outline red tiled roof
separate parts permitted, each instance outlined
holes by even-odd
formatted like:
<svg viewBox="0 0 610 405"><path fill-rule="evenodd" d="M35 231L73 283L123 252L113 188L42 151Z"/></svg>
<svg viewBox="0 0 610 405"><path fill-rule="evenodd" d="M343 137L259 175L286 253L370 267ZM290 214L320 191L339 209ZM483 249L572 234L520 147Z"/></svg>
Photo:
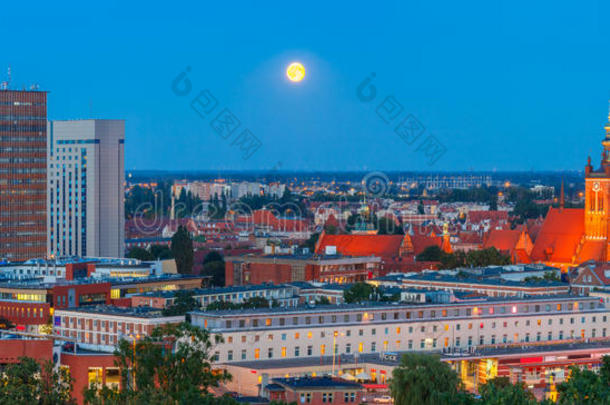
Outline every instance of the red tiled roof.
<svg viewBox="0 0 610 405"><path fill-rule="evenodd" d="M535 261L543 261L561 263L571 263L581 238L584 233L584 209L578 208L572 208L556 209L551 207L538 234L530 257Z"/></svg>
<svg viewBox="0 0 610 405"><path fill-rule="evenodd" d="M252 215L246 216L239 216L237 219L237 223L243 224L252 223L258 226L265 226L277 231L300 232L306 231L308 227L308 222L302 219L280 218L276 217L274 213L270 210L260 209L262 210L255 210Z"/></svg>
<svg viewBox="0 0 610 405"><path fill-rule="evenodd" d="M481 235L477 232L473 232L465 231L460 233L459 232L458 237L461 243L481 244L483 243L483 239Z"/></svg>
<svg viewBox="0 0 610 405"><path fill-rule="evenodd" d="M576 259L576 263L580 263L585 262L589 260L601 260L604 256L604 252L606 241L604 240L586 240L581 248Z"/></svg>
<svg viewBox="0 0 610 405"><path fill-rule="evenodd" d="M367 256L374 255L380 257L395 257L399 256L400 249L404 235L363 235L349 234L331 235L323 233L320 237L316 247L316 254L324 254L326 246L336 246L337 252L343 255L352 256Z"/></svg>
<svg viewBox="0 0 610 405"><path fill-rule="evenodd" d="M411 235L410 236L414 251L414 254L417 255L421 254L427 247L434 246L442 247L442 238L438 236L427 236L415 234Z"/></svg>
<svg viewBox="0 0 610 405"><path fill-rule="evenodd" d="M532 262L530 257L525 250L521 249L516 249L513 254L513 259L515 263L524 264L529 264Z"/></svg>
<svg viewBox="0 0 610 405"><path fill-rule="evenodd" d="M485 239L483 244L483 248L486 249L494 246L497 250L507 252L512 252L515 248L519 240L520 235L524 231L519 227L513 230L501 230L493 229L489 231Z"/></svg>
<svg viewBox="0 0 610 405"><path fill-rule="evenodd" d="M485 220L498 221L508 221L508 211L488 211L474 210L468 212L467 220L471 223L477 223L481 222Z"/></svg>

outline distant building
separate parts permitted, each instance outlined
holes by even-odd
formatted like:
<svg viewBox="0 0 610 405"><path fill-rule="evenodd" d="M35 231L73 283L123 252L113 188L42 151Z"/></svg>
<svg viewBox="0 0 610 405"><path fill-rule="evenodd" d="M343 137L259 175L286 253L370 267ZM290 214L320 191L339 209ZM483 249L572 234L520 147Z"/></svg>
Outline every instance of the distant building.
<svg viewBox="0 0 610 405"><path fill-rule="evenodd" d="M49 255L60 256L124 257L125 226L124 221L124 151L125 125L123 120L75 120L73 121L50 121L48 125L48 198L47 215L48 225L47 239Z"/></svg>
<svg viewBox="0 0 610 405"><path fill-rule="evenodd" d="M35 257L43 257L46 253L46 184L47 180L46 159L46 123L47 117L46 92L36 91L24 91L0 90L0 213L0 259L4 258L12 261L25 260Z"/></svg>
<svg viewBox="0 0 610 405"><path fill-rule="evenodd" d="M376 257L352 257L337 255L310 255L249 255L225 257L225 279L227 285L235 285L258 284L266 282L277 284L299 281L314 281L336 283L350 283L364 281L377 275L381 260Z"/></svg>
<svg viewBox="0 0 610 405"><path fill-rule="evenodd" d="M282 307L295 307L299 302L299 298L297 295L298 288L288 285L282 285L262 284L259 285L209 288L189 290L198 304L204 308L215 302L223 302L236 304L240 304L252 298L263 298ZM175 303L177 290L171 291L152 291L146 293L131 295L131 307L146 306L157 308L165 308Z"/></svg>

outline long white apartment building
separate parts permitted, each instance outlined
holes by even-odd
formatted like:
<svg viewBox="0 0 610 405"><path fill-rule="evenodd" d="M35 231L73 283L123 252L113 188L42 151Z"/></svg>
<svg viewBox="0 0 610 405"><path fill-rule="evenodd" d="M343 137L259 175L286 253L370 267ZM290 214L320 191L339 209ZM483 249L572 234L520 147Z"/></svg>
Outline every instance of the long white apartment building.
<svg viewBox="0 0 610 405"><path fill-rule="evenodd" d="M477 346L520 343L529 344L562 341L573 339L594 339L608 336L610 310L600 298L565 295L554 295L544 297L516 298L490 298L447 304L397 304L379 303L290 308L269 308L233 311L191 312L192 323L222 336L225 342L216 345L214 350L219 362L226 363L245 361L332 356L334 347L335 354L352 354L384 352L466 350Z"/></svg>

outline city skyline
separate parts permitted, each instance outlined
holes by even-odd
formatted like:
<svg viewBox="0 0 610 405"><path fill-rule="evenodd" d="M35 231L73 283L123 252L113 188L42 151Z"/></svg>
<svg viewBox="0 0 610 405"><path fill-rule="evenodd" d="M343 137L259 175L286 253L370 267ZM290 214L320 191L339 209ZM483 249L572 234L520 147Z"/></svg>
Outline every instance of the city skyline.
<svg viewBox="0 0 610 405"><path fill-rule="evenodd" d="M49 119L114 118L126 119L126 170L323 170L421 170L425 171L476 170L582 170L589 154L595 160L602 151L593 147L603 136L610 85L607 72L609 57L603 50L609 29L602 23L606 5L600 4L575 10L555 3L529 5L525 16L518 7L477 3L466 9L448 4L434 9L422 4L397 2L373 8L359 2L348 8L336 4L323 8L317 3L296 13L282 13L279 6L242 3L239 13L233 13L230 5L219 4L171 9L142 8L110 2L102 6L42 6L31 11L23 24L30 29L7 45L9 57L0 58L0 76L4 81L8 65L12 70L11 86L16 89L36 83L49 92ZM430 136L436 137L447 150L432 166L416 144L407 144L377 112L380 103L392 95L403 110L396 123L411 113ZM214 116L226 107L261 143L260 149L245 161L234 141L225 139L210 126ZM203 119L189 105L194 95L206 89L219 103L212 116ZM34 64L31 54L17 52L45 30L41 57L57 61L49 65ZM187 69L194 94L183 98L172 92L172 80ZM374 72L377 99L367 104L357 97L357 87ZM293 61L300 61L308 72L302 82L290 83L284 72ZM3 29L17 31L16 21L7 21ZM65 36L71 38L64 50L57 46ZM113 30L103 24L112 18Z"/></svg>

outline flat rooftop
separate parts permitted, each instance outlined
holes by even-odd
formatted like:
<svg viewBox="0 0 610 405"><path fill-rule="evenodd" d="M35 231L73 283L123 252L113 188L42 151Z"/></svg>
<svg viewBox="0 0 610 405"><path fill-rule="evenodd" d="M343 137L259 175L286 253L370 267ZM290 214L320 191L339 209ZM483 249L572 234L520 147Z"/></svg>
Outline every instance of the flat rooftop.
<svg viewBox="0 0 610 405"><path fill-rule="evenodd" d="M599 302L599 298L566 294L552 294L550 295L529 296L521 297L514 296L504 297L493 297L485 296L465 302L439 303L433 302L419 303L407 302L409 303L396 302L392 303L384 302L371 301L363 303L358 303L334 305L302 305L295 307L285 307L257 308L233 310L196 311L190 312L193 314L211 317L257 315L297 314L346 311L386 310L390 311L399 309L435 307L455 307L472 306L474 302L480 305L487 304L505 303L510 304L519 302L536 303L554 302L561 301L592 301Z"/></svg>
<svg viewBox="0 0 610 405"><path fill-rule="evenodd" d="M150 319L151 318L155 318L176 317L174 316L164 316L162 313L162 309L150 307L120 307L108 305L97 305L95 306L87 306L65 309L59 309L55 312L72 312L96 314L100 314L120 316L124 316Z"/></svg>

